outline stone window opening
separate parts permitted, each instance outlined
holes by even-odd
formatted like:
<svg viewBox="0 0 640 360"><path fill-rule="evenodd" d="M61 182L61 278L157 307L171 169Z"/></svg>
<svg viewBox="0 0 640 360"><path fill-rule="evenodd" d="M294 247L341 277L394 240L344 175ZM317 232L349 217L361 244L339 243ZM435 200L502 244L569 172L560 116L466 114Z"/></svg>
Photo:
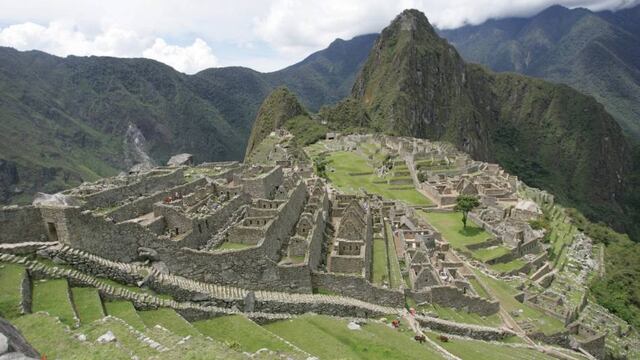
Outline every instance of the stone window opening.
<svg viewBox="0 0 640 360"><path fill-rule="evenodd" d="M198 228L200 235L202 232L202 228L201 224L198 224Z"/></svg>
<svg viewBox="0 0 640 360"><path fill-rule="evenodd" d="M175 234L178 235L179 235L179 229L177 226L175 229Z"/></svg>
<svg viewBox="0 0 640 360"><path fill-rule="evenodd" d="M209 228L209 225L208 220L205 220L205 224L207 229Z"/></svg>
<svg viewBox="0 0 640 360"><path fill-rule="evenodd" d="M48 234L51 240L54 241L58 241L58 237L57 228L55 224L56 223L48 222L47 224L47 228Z"/></svg>

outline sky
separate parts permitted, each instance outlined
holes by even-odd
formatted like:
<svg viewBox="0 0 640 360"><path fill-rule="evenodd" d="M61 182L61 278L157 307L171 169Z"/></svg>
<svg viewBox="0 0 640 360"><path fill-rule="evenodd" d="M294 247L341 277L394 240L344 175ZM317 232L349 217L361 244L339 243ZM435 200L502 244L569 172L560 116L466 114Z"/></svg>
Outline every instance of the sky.
<svg viewBox="0 0 640 360"><path fill-rule="evenodd" d="M349 39L358 35L381 31L402 9L415 8L424 12L432 24L441 29L451 29L467 24L479 24L490 18L533 15L551 5L558 4L571 8L584 7L595 11L620 9L640 4L640 0L389 0L165 0L0 0L0 46L7 46L22 50L39 50L59 56L86 56L145 57L163 62L182 72L191 74L210 67L245 66L265 72L278 70L301 60L315 51L325 48L336 38Z"/></svg>

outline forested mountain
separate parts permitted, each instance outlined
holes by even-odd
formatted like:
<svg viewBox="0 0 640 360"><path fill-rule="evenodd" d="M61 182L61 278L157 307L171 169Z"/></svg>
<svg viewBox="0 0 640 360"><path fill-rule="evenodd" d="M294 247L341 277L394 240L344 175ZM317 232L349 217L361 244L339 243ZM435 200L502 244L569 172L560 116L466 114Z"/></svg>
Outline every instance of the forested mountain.
<svg viewBox="0 0 640 360"><path fill-rule="evenodd" d="M582 8L570 9L560 6L553 6L530 18L507 18L489 21L476 26L468 26L440 32L443 37L447 38L467 61L483 64L498 72L510 71L567 84L587 94L595 97L620 124L626 132L636 140L640 139L640 6L617 11L595 12Z"/></svg>
<svg viewBox="0 0 640 360"><path fill-rule="evenodd" d="M242 159L253 121L259 106L267 94L276 87L285 85L295 92L310 110L317 110L321 105L335 102L348 94L354 78L377 35L363 35L348 41L337 39L326 49L313 54L301 62L280 71L265 74L241 67L214 68L192 75L182 74L161 63L146 59L124 59L104 57L57 57L38 51L20 52L10 48L0 48L0 202L29 202L35 191L55 192L67 186L126 170L140 160L134 156L146 151L156 163L164 163L172 153L192 152L198 161Z"/></svg>

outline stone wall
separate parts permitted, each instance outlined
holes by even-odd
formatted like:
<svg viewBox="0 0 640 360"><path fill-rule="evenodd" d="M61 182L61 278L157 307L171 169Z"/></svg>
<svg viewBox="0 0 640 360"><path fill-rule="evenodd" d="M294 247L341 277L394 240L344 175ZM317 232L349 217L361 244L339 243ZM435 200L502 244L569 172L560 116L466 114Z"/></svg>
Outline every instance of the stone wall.
<svg viewBox="0 0 640 360"><path fill-rule="evenodd" d="M154 239L145 239L141 242L142 246L154 249L158 254L158 258L166 264L172 273L202 281L246 287L252 289L286 289L290 290L289 285L280 281L277 265L283 241L290 236L305 203L307 192L304 183L300 181L290 193L288 200L282 207L280 212L265 232L263 237L255 247L237 250L228 250L211 252L192 249L181 246L170 240Z"/></svg>
<svg viewBox="0 0 640 360"><path fill-rule="evenodd" d="M0 244L7 243L16 243L32 241L50 241L44 224L39 209L32 206L24 206L20 207L14 206L0 208Z"/></svg>
<svg viewBox="0 0 640 360"><path fill-rule="evenodd" d="M494 300L490 300L474 295L464 293L463 290L453 286L441 285L443 286L433 286L423 291L415 292L411 292L411 295L418 304L423 302L436 304L445 307L449 307L475 313L484 316L495 314L499 311L500 303Z"/></svg>
<svg viewBox="0 0 640 360"><path fill-rule="evenodd" d="M184 173L184 168L179 168L172 171L157 175L145 176L138 181L131 184L101 191L80 198L85 201L83 208L88 209L102 208L112 206L130 197L138 198L141 195L150 194L180 185L185 182Z"/></svg>
<svg viewBox="0 0 640 360"><path fill-rule="evenodd" d="M190 193L198 187L203 186L208 182L205 178L202 178L183 185L173 187L167 190L159 191L151 195L140 198L123 205L109 212L104 214L118 222L119 222L135 218L153 211L153 204L163 201L164 198L177 192L183 194Z"/></svg>
<svg viewBox="0 0 640 360"><path fill-rule="evenodd" d="M436 318L428 317L418 315L414 318L419 322L421 326L437 331L486 341L495 341L503 339L510 336L514 336L516 334L508 330L468 324L463 324Z"/></svg>
<svg viewBox="0 0 640 360"><path fill-rule="evenodd" d="M155 234L135 223L114 223L106 220L103 216L95 215L88 211L83 211L75 206L66 208L41 208L44 220L56 224L58 236L60 242L75 248L99 255L107 259L118 261L129 262L137 259L137 249L140 243L152 242L157 238Z"/></svg>
<svg viewBox="0 0 640 360"><path fill-rule="evenodd" d="M313 287L327 290L340 295L350 297L364 301L371 302L385 306L396 307L403 307L405 301L403 292L379 287L370 283L360 276L342 274L314 272L312 276Z"/></svg>
<svg viewBox="0 0 640 360"><path fill-rule="evenodd" d="M243 191L247 192L254 198L263 198L268 199L272 198L276 188L283 182L283 174L281 166L276 166L268 172L253 178L242 178L241 181L243 185Z"/></svg>
<svg viewBox="0 0 640 360"><path fill-rule="evenodd" d="M307 257L308 266L312 271L317 270L322 260L321 258L322 246L324 239L324 234L328 214L329 206L328 194L325 191L320 201L321 206L316 212L314 219L314 225L309 235L309 245Z"/></svg>

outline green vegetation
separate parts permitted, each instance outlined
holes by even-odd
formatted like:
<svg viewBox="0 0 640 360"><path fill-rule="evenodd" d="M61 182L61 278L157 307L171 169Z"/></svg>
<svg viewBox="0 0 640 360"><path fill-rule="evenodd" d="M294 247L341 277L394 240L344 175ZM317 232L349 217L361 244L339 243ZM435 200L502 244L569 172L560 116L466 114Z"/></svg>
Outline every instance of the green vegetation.
<svg viewBox="0 0 640 360"><path fill-rule="evenodd" d="M104 317L104 313L101 300L97 289L93 288L84 287L82 288L71 288L74 305L82 325L85 325Z"/></svg>
<svg viewBox="0 0 640 360"><path fill-rule="evenodd" d="M372 262L372 278L373 282L380 285L385 282L389 282L389 276L388 259L386 245L384 239L380 238L374 238L373 242L373 246L372 253L373 251Z"/></svg>
<svg viewBox="0 0 640 360"><path fill-rule="evenodd" d="M118 347L115 343L99 344L94 344L91 342L82 342L74 338L72 334L65 329L64 325L51 316L41 313L34 313L17 318L12 322L21 332L33 347L37 349L41 354L51 359L75 359L77 360L90 358L97 359L131 359L131 355L124 349Z"/></svg>
<svg viewBox="0 0 640 360"><path fill-rule="evenodd" d="M20 305L22 297L21 294L21 285L25 270L23 266L9 263L0 263L0 289L3 289L0 292L0 316L8 319L12 319L19 316L21 314Z"/></svg>
<svg viewBox="0 0 640 360"><path fill-rule="evenodd" d="M56 280L35 281L33 284L33 297L32 312L45 311L51 315L59 318L61 322L74 327L76 323L74 310L69 298L69 287L66 279L54 279Z"/></svg>
<svg viewBox="0 0 640 360"><path fill-rule="evenodd" d="M368 163L366 159L357 153L353 152L333 152L328 155L329 166L332 171L328 171L327 176L335 186L348 193L354 193L358 192L362 189L367 192L377 194L391 200L398 200L403 201L411 205L431 205L429 200L413 188L398 190L393 190L394 185L390 185L386 182L380 183L382 179L373 174L374 169ZM366 175L351 175L353 174L368 174Z"/></svg>
<svg viewBox="0 0 640 360"><path fill-rule="evenodd" d="M468 279L471 285L478 295L478 296L482 297L486 299L490 299L492 298L481 285L475 277L473 277Z"/></svg>
<svg viewBox="0 0 640 360"><path fill-rule="evenodd" d="M447 342L439 341L437 333L429 332L428 336L454 355L463 359L484 360L493 360L497 359L514 360L526 359L535 360L549 360L554 358L536 350L493 343L489 343L475 340L459 339L451 339Z"/></svg>
<svg viewBox="0 0 640 360"><path fill-rule="evenodd" d="M509 313L517 313L518 315L513 318L518 322L530 322L536 328L546 334L552 334L564 330L564 324L559 320L546 314L539 310L517 301L514 297L519 291L512 285L504 281L494 279L485 275L478 270L474 270L474 273L480 282L482 282L488 289L491 295L500 301L502 307Z"/></svg>
<svg viewBox="0 0 640 360"><path fill-rule="evenodd" d="M462 217L463 229L466 229L467 223L467 217L469 212L478 207L481 204L476 196L461 195L456 198L456 204L454 208L454 211L462 213Z"/></svg>
<svg viewBox="0 0 640 360"><path fill-rule="evenodd" d="M458 310L453 308L445 307L433 304L433 305L420 305L417 310L435 314L439 318L456 322L469 324L473 324L494 327L498 327L502 325L502 320L498 314L494 314L489 316L483 316L462 310Z"/></svg>
<svg viewBox="0 0 640 360"><path fill-rule="evenodd" d="M245 153L245 158L249 157L254 149L272 132L283 126L290 119L301 115L306 116L307 112L299 102L295 95L289 91L286 87L279 87L271 92L261 105L253 125Z"/></svg>
<svg viewBox="0 0 640 360"><path fill-rule="evenodd" d="M216 318L194 322L193 325L201 333L214 339L228 343L238 343L241 351L254 352L262 348L267 348L274 351L293 352L293 348L289 346L272 334L252 321L243 316L237 315L232 316L224 316Z"/></svg>
<svg viewBox="0 0 640 360"><path fill-rule="evenodd" d="M399 288L404 282L399 263L395 246L393 235L390 224L385 221L385 230L388 241L387 246L388 257L388 261L390 268L390 286L393 288Z"/></svg>
<svg viewBox="0 0 640 360"><path fill-rule="evenodd" d="M146 328L145 324L133 305L130 301L110 301L104 303L106 310L107 314L121 319L133 327L137 330L142 331Z"/></svg>
<svg viewBox="0 0 640 360"><path fill-rule="evenodd" d="M375 323L362 325L361 330L348 330L346 321L325 316L311 315L306 315L295 319L276 322L264 326L269 330L288 340L304 350L320 358L333 359L438 359L442 357L429 346L422 345L406 336L407 332L401 332L392 329L385 325Z"/></svg>
<svg viewBox="0 0 640 360"><path fill-rule="evenodd" d="M307 116L300 115L287 120L284 127L292 134L295 136L295 141L298 146L303 147L314 143L325 138L326 133L328 132L328 128L325 126Z"/></svg>
<svg viewBox="0 0 640 360"><path fill-rule="evenodd" d="M460 214L448 212L441 213L420 211L419 213L423 215L428 222L435 227L452 246L457 249L464 249L465 245L481 243L491 238L490 235L481 228L471 223L465 230L460 222Z"/></svg>
<svg viewBox="0 0 640 360"><path fill-rule="evenodd" d="M139 311L138 313L147 327L151 328L157 325L161 326L180 336L196 336L201 335L193 326L172 309L168 308L161 308L156 310Z"/></svg>
<svg viewBox="0 0 640 360"><path fill-rule="evenodd" d="M498 258L511 252L509 249L501 245L497 245L489 247L478 249L472 251L473 257L481 261L486 262L490 260Z"/></svg>
<svg viewBox="0 0 640 360"><path fill-rule="evenodd" d="M490 268L495 271L502 273L509 273L516 270L521 269L526 263L524 260L520 259L516 259L505 263L498 263L489 265Z"/></svg>

